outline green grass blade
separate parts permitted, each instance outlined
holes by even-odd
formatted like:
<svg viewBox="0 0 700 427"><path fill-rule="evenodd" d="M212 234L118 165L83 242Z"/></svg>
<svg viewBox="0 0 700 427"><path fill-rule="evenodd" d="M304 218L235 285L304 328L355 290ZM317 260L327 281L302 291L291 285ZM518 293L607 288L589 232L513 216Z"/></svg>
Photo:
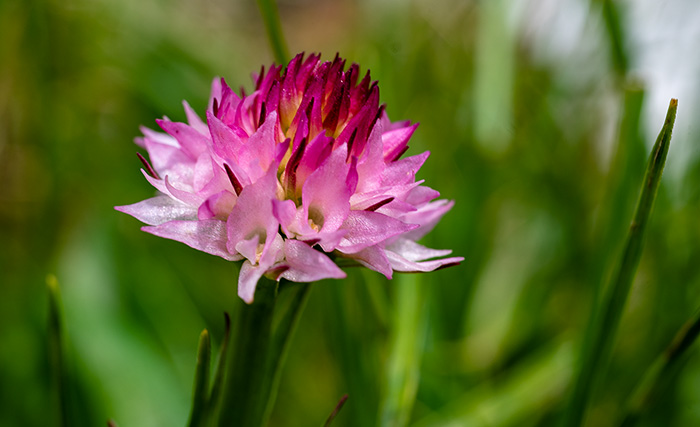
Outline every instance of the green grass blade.
<svg viewBox="0 0 700 427"><path fill-rule="evenodd" d="M59 426L66 427L70 425L68 418L68 404L67 400L68 389L66 369L64 357L64 342L62 316L59 285L55 276L49 275L46 280L47 284L49 299L48 328L48 352L52 389L51 397L54 414Z"/></svg>
<svg viewBox="0 0 700 427"><path fill-rule="evenodd" d="M188 426L193 427L202 426L206 419L207 399L208 401L211 351L210 337L208 332L205 328L201 334L199 340L197 359L194 382L193 390L192 407L190 416Z"/></svg>
<svg viewBox="0 0 700 427"><path fill-rule="evenodd" d="M555 406L572 377L572 362L575 358L572 343L558 338L543 345L525 359L503 372L496 381L485 381L478 384L437 411L428 414L411 425L417 427L460 426L479 427L538 425L536 421Z"/></svg>
<svg viewBox="0 0 700 427"><path fill-rule="evenodd" d="M393 333L386 372L386 380L387 388L380 412L382 426L403 426L408 424L418 388L420 373L420 365L424 347L426 334L427 316L425 292L425 287L421 284L419 275L401 275L396 280L397 305L395 310L392 329Z"/></svg>
<svg viewBox="0 0 700 427"><path fill-rule="evenodd" d="M623 427L635 425L639 418L654 405L657 399L664 394L672 381L676 378L683 363L687 359L688 351L700 334L700 310L698 310L690 320L684 324L669 347L652 365L632 395L627 406L627 413L622 423Z"/></svg>
<svg viewBox="0 0 700 427"><path fill-rule="evenodd" d="M277 6L274 0L257 0L258 6L264 21L269 40L274 54L275 61L282 65L288 64L289 59L289 55L282 28Z"/></svg>
<svg viewBox="0 0 700 427"><path fill-rule="evenodd" d="M653 206L669 147L677 108L677 99L671 99L665 122L653 148L648 164L633 220L629 229L621 259L609 285L604 291L604 296L592 318L582 350L580 365L569 404L564 416L564 426L580 426L582 422L596 376L605 366L612 350L614 339L633 279L639 263L643 246L645 229Z"/></svg>

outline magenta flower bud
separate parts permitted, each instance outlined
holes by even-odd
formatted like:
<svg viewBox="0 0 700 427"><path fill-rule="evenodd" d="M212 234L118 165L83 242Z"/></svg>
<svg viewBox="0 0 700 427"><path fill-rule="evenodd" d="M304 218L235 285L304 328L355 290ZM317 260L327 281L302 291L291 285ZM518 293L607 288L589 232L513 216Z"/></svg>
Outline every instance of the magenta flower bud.
<svg viewBox="0 0 700 427"><path fill-rule="evenodd" d="M265 274L272 279L305 282L346 276L333 260L345 257L391 278L394 271L410 272L429 271L461 262L461 257L442 258L452 251L429 249L415 242L432 229L454 202L436 199L440 193L425 186L414 177L430 153L400 159L417 125L406 122L391 122L379 100L379 90L368 74L361 78L356 63L346 69L345 62L337 56L332 62L320 62L320 56L298 54L285 68L273 65L267 72L262 68L252 94L237 96L222 79L214 80L205 122L184 102L188 123L157 120L164 133L143 129L144 136L135 141L149 152L150 164L144 159L144 176L160 193L156 196L132 205L116 207L149 225L142 229L158 236L180 241L194 248L233 261L243 261L238 284L238 295L248 303L252 302L258 280Z"/></svg>

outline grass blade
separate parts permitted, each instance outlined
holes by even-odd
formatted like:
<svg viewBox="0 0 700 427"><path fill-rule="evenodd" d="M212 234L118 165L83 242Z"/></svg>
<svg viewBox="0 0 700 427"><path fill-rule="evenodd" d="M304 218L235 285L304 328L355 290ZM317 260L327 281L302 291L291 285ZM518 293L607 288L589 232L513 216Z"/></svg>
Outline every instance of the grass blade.
<svg viewBox="0 0 700 427"><path fill-rule="evenodd" d="M387 366L386 377L387 390L381 409L381 426L403 426L408 424L418 388L420 373L420 366L426 335L427 316L425 290L421 283L418 275L400 275L396 290L397 294L397 306L394 312L393 334Z"/></svg>
<svg viewBox="0 0 700 427"><path fill-rule="evenodd" d="M289 59L288 51L284 37L278 10L276 3L272 0L257 0L258 6L264 21L271 47L274 55L275 61L282 65L288 64Z"/></svg>
<svg viewBox="0 0 700 427"><path fill-rule="evenodd" d="M695 314L679 331L671 344L661 356L656 360L635 390L627 406L627 413L621 426L630 426L635 425L637 421L656 401L667 389L670 384L676 377L686 358L689 349L696 340L700 334L700 309Z"/></svg>
<svg viewBox="0 0 700 427"><path fill-rule="evenodd" d="M48 330L48 341L49 361L52 384L52 393L51 397L54 408L54 414L59 426L66 427L70 425L68 418L68 404L67 400L68 388L68 379L64 357L65 353L63 332L62 313L59 285L55 276L49 275L46 280L49 297Z"/></svg>
<svg viewBox="0 0 700 427"><path fill-rule="evenodd" d="M629 229L621 259L608 287L604 290L605 294L592 317L582 350L579 369L569 403L563 419L565 426L578 426L582 424L592 387L598 373L604 369L611 352L614 339L633 279L639 263L644 241L644 234L656 195L669 147L677 108L677 99L671 99L665 122L653 148L648 164L633 220Z"/></svg>

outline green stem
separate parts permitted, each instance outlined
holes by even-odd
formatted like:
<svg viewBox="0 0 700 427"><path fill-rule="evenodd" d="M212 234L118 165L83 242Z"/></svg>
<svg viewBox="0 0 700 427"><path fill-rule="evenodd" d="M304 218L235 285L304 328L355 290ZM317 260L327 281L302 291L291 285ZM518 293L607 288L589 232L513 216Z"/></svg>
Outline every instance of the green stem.
<svg viewBox="0 0 700 427"><path fill-rule="evenodd" d="M211 348L210 339L208 331L205 328L200 335L198 350L194 384L193 389L193 402L188 427L195 427L202 426L206 416L207 404L209 389L210 360L211 356Z"/></svg>
<svg viewBox="0 0 700 427"><path fill-rule="evenodd" d="M262 425L266 404L267 355L270 342L273 311L276 299L278 283L262 277L257 285L254 302L249 305L237 299L238 308L236 320L233 325L231 348L228 352L229 356L219 416L219 427L238 426L252 426L257 427Z"/></svg>
<svg viewBox="0 0 700 427"><path fill-rule="evenodd" d="M273 409L277 394L281 377L282 368L286 359L294 332L298 323L308 298L311 286L307 283L301 283L299 284L288 284L289 292L292 293L291 297L290 305L275 328L274 334L269 353L269 366L268 370L269 378L269 389L266 408L263 419L265 425L269 419Z"/></svg>
<svg viewBox="0 0 700 427"><path fill-rule="evenodd" d="M677 108L677 99L671 99L665 122L653 148L648 164L641 192L634 217L629 229L625 245L619 265L609 285L605 290L606 293L592 316L581 353L580 367L575 382L569 405L564 415L564 426L581 426L594 381L605 367L612 350L614 339L633 279L639 263L644 241L644 234L656 195L669 147Z"/></svg>
<svg viewBox="0 0 700 427"><path fill-rule="evenodd" d="M275 60L282 65L287 64L289 60L289 56L281 25L278 9L274 1L275 0L257 0L258 6L264 21L270 44L274 54Z"/></svg>
<svg viewBox="0 0 700 427"><path fill-rule="evenodd" d="M263 277L258 283L253 304L248 305L239 300L236 320L233 326L231 349L224 348L221 354L230 353L224 375L222 397L221 401L212 394L212 404L219 407L218 427L231 426L253 426L257 427L267 425L274 406L281 377L282 368L288 352L293 334L309 295L310 284L284 284L283 291L278 295L279 284ZM217 376L224 372L219 367ZM274 316L276 311L280 316Z"/></svg>

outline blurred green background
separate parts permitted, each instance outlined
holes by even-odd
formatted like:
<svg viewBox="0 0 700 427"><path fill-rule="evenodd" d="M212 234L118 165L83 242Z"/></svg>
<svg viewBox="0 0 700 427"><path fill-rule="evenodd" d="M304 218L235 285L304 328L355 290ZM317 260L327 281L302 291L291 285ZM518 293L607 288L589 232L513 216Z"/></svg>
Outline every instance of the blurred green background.
<svg viewBox="0 0 700 427"><path fill-rule="evenodd" d="M586 425L616 425L641 377L700 305L700 172L697 42L700 38L700 6L692 0L652 1L440 0L284 0L278 4L290 51L321 52L328 61L337 53L371 71L391 119L421 122L408 153L433 152L418 176L457 204L423 243L467 258L460 266L424 275L398 275L394 281L357 268L345 280L316 283L293 342L270 426L321 425L345 392L350 397L333 425L468 425L535 426L553 424L561 412L593 299L615 262L634 207L647 157L671 97L679 98L679 112L665 174L650 225L641 264L626 307L611 363L595 387ZM139 221L113 210L113 206L133 203L154 194L141 174L133 140L141 124L155 129L155 118L186 119L180 102L185 99L203 116L212 78L223 75L232 87L252 88L250 73L273 61L256 4L240 0L5 0L0 3L0 426L58 426L48 359L46 277L54 274L60 283L64 310L72 426L96 426L113 417L120 426L178 426L187 422L198 334L208 327L216 350L223 335L223 316L236 298L236 266L223 260L139 231ZM700 356L693 352L660 398L645 413L640 425L700 426Z"/></svg>

